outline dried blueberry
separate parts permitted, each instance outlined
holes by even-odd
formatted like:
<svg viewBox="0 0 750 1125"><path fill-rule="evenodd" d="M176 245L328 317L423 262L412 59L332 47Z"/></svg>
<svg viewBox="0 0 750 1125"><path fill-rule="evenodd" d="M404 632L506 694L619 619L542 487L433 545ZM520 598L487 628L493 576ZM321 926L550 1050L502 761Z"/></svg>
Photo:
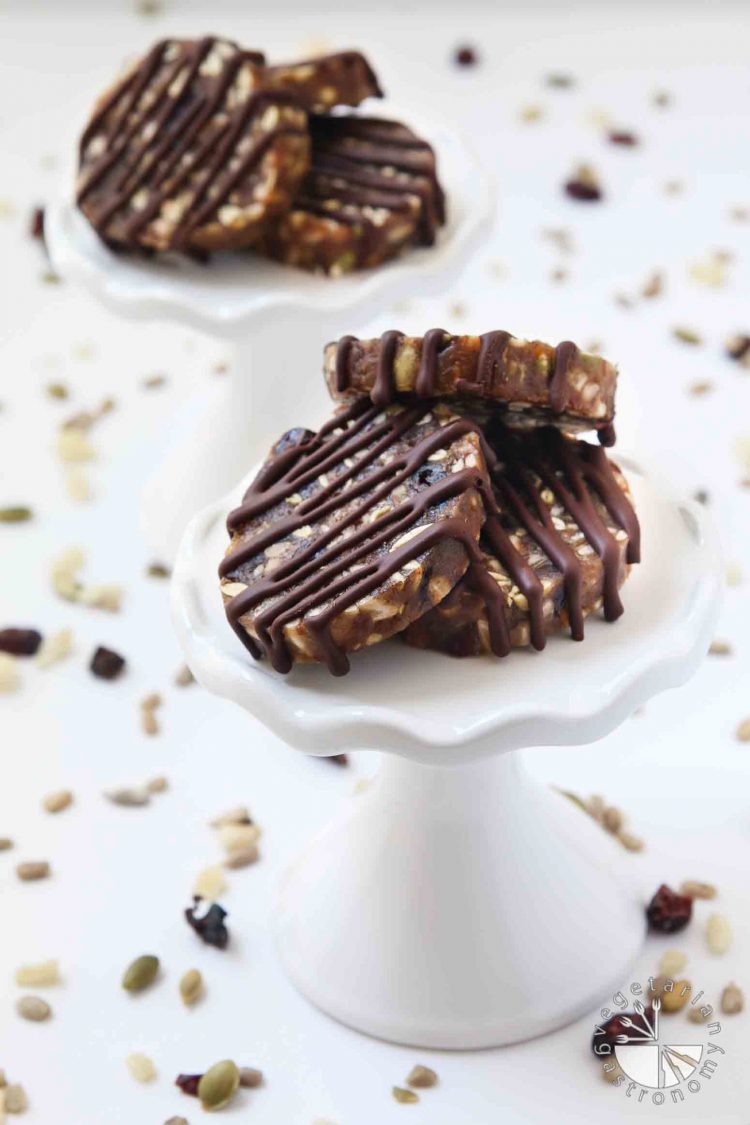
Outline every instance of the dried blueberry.
<svg viewBox="0 0 750 1125"><path fill-rule="evenodd" d="M569 197L578 201L599 201L602 197L602 192L600 188L597 184L578 178L566 181L564 190Z"/></svg>
<svg viewBox="0 0 750 1125"><path fill-rule="evenodd" d="M226 948L229 940L229 933L224 921L228 913L217 903L212 903L204 914L198 914L202 900L199 896L194 896L194 907L185 909L185 918L203 942L222 950Z"/></svg>
<svg viewBox="0 0 750 1125"><path fill-rule="evenodd" d="M614 130L609 132L608 137L610 143L621 146L628 147L635 147L638 143L638 138L633 132L625 130Z"/></svg>
<svg viewBox="0 0 750 1125"><path fill-rule="evenodd" d="M126 663L125 659L117 653L100 645L95 651L90 662L90 670L96 677L108 680L113 680L122 672Z"/></svg>
<svg viewBox="0 0 750 1125"><path fill-rule="evenodd" d="M478 55L476 50L472 45L465 44L456 48L454 52L454 62L458 65L464 67L473 66L477 64L478 60Z"/></svg>
<svg viewBox="0 0 750 1125"><path fill-rule="evenodd" d="M40 206L36 206L32 212L29 225L29 231L31 238L43 241L45 234L45 213L44 208Z"/></svg>
<svg viewBox="0 0 750 1125"><path fill-rule="evenodd" d="M683 930L691 920L693 903L691 898L678 894L670 889L667 885L662 884L657 891L646 908L646 914L650 931L672 934Z"/></svg>
<svg viewBox="0 0 750 1125"><path fill-rule="evenodd" d="M36 629L12 628L0 629L0 651L16 656L34 656L42 643L42 636Z"/></svg>

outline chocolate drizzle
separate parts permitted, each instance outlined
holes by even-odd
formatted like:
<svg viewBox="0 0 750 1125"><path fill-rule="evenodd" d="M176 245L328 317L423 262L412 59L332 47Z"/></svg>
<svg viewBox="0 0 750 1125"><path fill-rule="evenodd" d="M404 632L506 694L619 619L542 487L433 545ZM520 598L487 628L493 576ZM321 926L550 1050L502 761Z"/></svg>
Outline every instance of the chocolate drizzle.
<svg viewBox="0 0 750 1125"><path fill-rule="evenodd" d="M283 133L304 134L304 122L298 128L283 120L241 148L256 117L271 105L296 105L292 95L259 89L232 105L229 94L242 66L256 66L263 56L239 50L223 60L218 77L204 78L200 68L218 41L211 36L194 41L158 43L131 74L98 107L81 138L80 155L83 168L77 199L101 237L110 237L110 225L117 217L122 221L118 241L136 241L168 201L186 191L191 196L177 218L168 239L169 249L186 250L192 233L213 218L218 208L252 173L276 138ZM102 154L86 165L88 145L99 134L106 142ZM134 196L144 193L145 203L134 209Z"/></svg>
<svg viewBox="0 0 750 1125"><path fill-rule="evenodd" d="M640 529L635 511L620 487L602 447L566 438L551 426L519 435L512 432L496 418L489 425L487 436L498 459L490 472L494 492L483 495L488 516L482 532L484 549L498 560L528 601L531 643L538 651L546 646L543 586L537 574L514 544L502 521L506 512L513 524L521 527L554 564L562 576L565 601L573 639L583 640L582 567L579 557L555 525L554 518L541 493L549 488L557 502L571 514L587 541L601 559L603 570L603 607L606 620L615 621L623 611L618 588L620 548L593 502L592 495L596 495L614 523L628 535L626 562L640 562ZM506 655L506 645L496 646L491 637L493 653ZM468 580L474 582L474 570Z"/></svg>
<svg viewBox="0 0 750 1125"><path fill-rule="evenodd" d="M468 419L456 419L429 432L404 454L377 466L374 462L431 411L430 402L384 416L365 400L359 400L329 421L315 436L306 437L271 460L245 494L242 505L228 516L227 527L233 532L341 466L345 468L291 511L232 548L221 564L220 576L242 578L237 572L273 544L278 543L306 525L315 524L361 496L363 500L339 520L312 537L310 543L232 599L226 606L228 621L254 657L267 656L277 672L289 672L293 659L283 632L286 625L304 616L319 658L337 676L349 670L348 658L332 637L331 622L349 606L373 593L402 567L447 539L461 542L487 601L492 631L499 645L509 642L501 592L485 570L479 549L463 516L448 516L426 525L421 533L377 556L377 550L413 529L428 511L472 489L488 485L481 468L466 468L440 477L390 510L341 538L344 533L425 465L431 454L478 428ZM240 618L263 602L269 602L253 620L254 638L247 635Z"/></svg>

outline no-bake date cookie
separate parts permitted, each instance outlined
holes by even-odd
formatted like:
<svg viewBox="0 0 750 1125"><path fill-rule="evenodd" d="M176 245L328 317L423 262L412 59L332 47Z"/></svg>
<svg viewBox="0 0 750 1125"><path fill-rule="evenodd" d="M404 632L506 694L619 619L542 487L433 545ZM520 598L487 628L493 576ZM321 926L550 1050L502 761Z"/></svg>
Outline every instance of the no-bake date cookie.
<svg viewBox="0 0 750 1125"><path fill-rule="evenodd" d="M81 139L77 199L80 208L103 239L117 247L187 251L230 250L252 245L269 218L288 210L293 195L308 168L310 147L306 112L289 93L263 88L263 56L221 39L210 37L197 40L164 40L153 47L99 100Z"/></svg>
<svg viewBox="0 0 750 1125"><path fill-rule="evenodd" d="M337 106L347 106L356 107L369 97L382 97L382 91L375 73L366 58L359 51L349 50L321 56L295 63L266 66L263 73L263 83L266 88L285 91L294 95L299 104L311 112L324 113Z"/></svg>
<svg viewBox="0 0 750 1125"><path fill-rule="evenodd" d="M291 430L277 443L238 507L227 517L231 542L220 568L221 587L230 624L254 657L266 656L277 671L286 673L295 662L322 662L336 675L348 671L348 653L395 635L445 597L463 575L472 559L478 567L482 559L476 542L485 516L479 490L489 486L481 438L474 422L458 417L444 404L395 405L382 410L361 399L339 410L318 432Z"/></svg>
<svg viewBox="0 0 750 1125"><path fill-rule="evenodd" d="M375 404L384 404L406 396L484 399L505 409L508 424L520 429L552 420L570 433L596 429L602 444L612 444L617 368L601 357L584 353L568 340L556 346L519 339L504 331L493 331L480 336L456 336L434 328L422 337L412 337L390 330L377 339L360 340L349 335L325 347L324 372L329 391L336 400L368 395Z"/></svg>
<svg viewBox="0 0 750 1125"><path fill-rule="evenodd" d="M567 629L575 639L583 640L585 616L601 610L607 620L616 620L622 612L619 590L630 568L640 557L640 531L624 475L599 446L568 438L551 428L527 434L513 433L495 419L485 433L497 459L491 470L492 500L486 497L487 517L480 541L484 567L502 595L502 603L489 602L472 569L440 604L409 626L402 636L409 644L463 657L491 651L502 656L513 646L545 647L547 635ZM501 614L502 626L493 619Z"/></svg>
<svg viewBox="0 0 750 1125"><path fill-rule="evenodd" d="M299 189L290 212L268 226L258 247L262 252L289 265L327 273L333 276L380 264L410 245L433 245L438 227L445 222L445 199L437 175L435 155L430 145L399 122L355 115L317 116L311 116L312 166Z"/></svg>

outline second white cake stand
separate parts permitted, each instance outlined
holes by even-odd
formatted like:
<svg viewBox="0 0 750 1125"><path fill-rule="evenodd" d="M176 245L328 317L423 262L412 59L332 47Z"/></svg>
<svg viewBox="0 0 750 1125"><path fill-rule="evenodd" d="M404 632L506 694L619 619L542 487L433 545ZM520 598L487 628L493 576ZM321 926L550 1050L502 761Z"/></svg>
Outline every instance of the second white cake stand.
<svg viewBox="0 0 750 1125"><path fill-rule="evenodd" d="M529 746L590 743L607 735L650 697L687 680L708 648L721 589L719 560L704 508L672 499L625 459L643 529L644 563L635 569L624 591L626 615L614 625L590 620L584 645L557 637L543 653L518 652L502 662L490 657L460 661L390 643L356 654L349 676L335 680L319 667L301 667L285 679L249 658L225 621L215 573L227 541L223 521L243 487L194 518L180 546L172 586L173 619L189 665L202 685L248 710L296 750L321 755L356 749L387 750L375 781L302 855L284 880L275 921L280 957L292 981L319 1008L355 1029L399 1043L438 1048L478 1048L505 1044L550 1031L602 1005L622 982L644 939L644 890L628 887L620 868L624 858L603 831L569 802L529 778L516 751Z"/></svg>
<svg viewBox="0 0 750 1125"><path fill-rule="evenodd" d="M493 220L495 200L492 184L464 139L442 126L419 121L414 113L384 105L382 114L405 119L433 144L448 204L448 220L433 248L417 248L379 268L332 279L305 273L249 254L219 255L208 265L116 255L103 244L66 194L46 209L45 235L52 262L60 275L79 284L125 318L175 321L217 336L234 348L233 371L211 400L204 391L178 416L166 437L165 457L142 498L142 530L151 548L160 558L171 560L187 521L203 506L228 489L267 448L269 437L287 429L289 418L322 416L326 396L321 375L323 345L340 334L361 331L371 318L405 297L425 297L449 290Z"/></svg>

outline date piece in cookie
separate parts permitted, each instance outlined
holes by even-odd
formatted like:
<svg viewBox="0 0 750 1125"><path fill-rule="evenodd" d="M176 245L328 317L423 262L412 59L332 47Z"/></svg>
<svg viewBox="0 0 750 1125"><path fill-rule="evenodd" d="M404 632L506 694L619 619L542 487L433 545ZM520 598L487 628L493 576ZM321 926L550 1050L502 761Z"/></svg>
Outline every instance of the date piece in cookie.
<svg viewBox="0 0 750 1125"><path fill-rule="evenodd" d="M80 167L77 185L77 203L103 240L118 247L189 252L238 249L254 243L268 219L286 210L310 163L306 114L289 93L262 89L262 56L244 51L229 41L208 37L194 41L166 40L155 45L98 103L80 141Z"/></svg>
<svg viewBox="0 0 750 1125"><path fill-rule="evenodd" d="M518 435L495 420L486 434L498 459L491 471L495 504L490 503L480 542L485 568L503 594L505 616L511 645L544 648L547 636L567 628L574 639L583 640L585 616L602 610L606 620L615 621L623 611L619 590L633 564L640 559L640 531L625 477L600 446L565 437L552 427ZM408 644L461 656L490 652L506 656L509 647L493 641L483 592L468 573L441 603L409 627L403 635Z"/></svg>
<svg viewBox="0 0 750 1125"><path fill-rule="evenodd" d="M613 444L617 368L603 358L585 353L568 340L554 347L541 342L520 340L501 330L478 336L456 336L434 328L421 337L412 337L390 330L377 339L361 340L348 335L324 348L324 373L329 390L334 400L368 395L375 404L383 405L403 396L461 398L465 400L480 398L503 407L508 425L521 429L551 422L570 433L596 429L602 445Z"/></svg>
<svg viewBox="0 0 750 1125"><path fill-rule="evenodd" d="M301 186L291 211L268 228L259 246L264 253L288 264L337 276L355 269L377 266L410 245L433 245L437 230L445 221L445 198L437 177L435 154L430 145L399 122L353 115L337 116L316 115L309 120L312 143L312 166Z"/></svg>
<svg viewBox="0 0 750 1125"><path fill-rule="evenodd" d="M254 657L267 657L278 672L287 673L295 662L321 661L337 676L349 671L348 653L396 634L446 596L473 561L490 600L498 589L485 571L477 543L485 513L479 491L489 487L482 440L475 424L452 413L445 405L392 406L383 410L362 399L341 409L317 432L292 430L277 442L240 505L227 519L231 542L219 572L228 621Z"/></svg>
<svg viewBox="0 0 750 1125"><path fill-rule="evenodd" d="M324 113L336 106L358 106L368 97L382 98L383 94L376 76L367 59L359 51L347 50L294 63L268 66L264 69L263 80L264 87L291 93L304 108L314 113Z"/></svg>

